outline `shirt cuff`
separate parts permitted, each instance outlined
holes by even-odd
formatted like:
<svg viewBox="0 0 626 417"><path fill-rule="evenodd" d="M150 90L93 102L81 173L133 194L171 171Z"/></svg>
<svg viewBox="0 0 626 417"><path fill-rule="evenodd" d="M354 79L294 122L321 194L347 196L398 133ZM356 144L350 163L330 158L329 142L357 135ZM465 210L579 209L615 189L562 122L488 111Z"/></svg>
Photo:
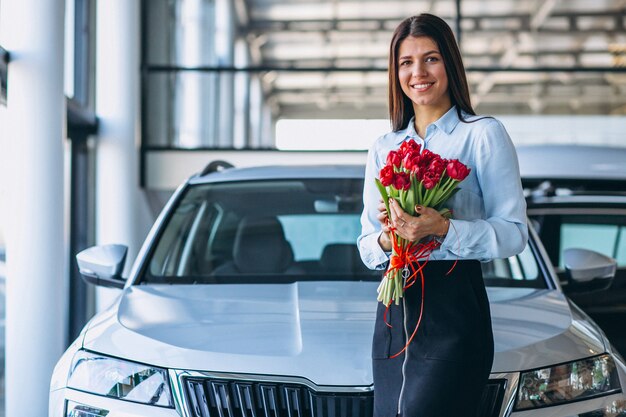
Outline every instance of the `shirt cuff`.
<svg viewBox="0 0 626 417"><path fill-rule="evenodd" d="M458 256L461 256L460 252L461 252L462 245L461 236L463 236L465 229L469 226L467 222L451 219L449 221L450 223L448 231L440 246L441 249L448 251Z"/></svg>
<svg viewBox="0 0 626 417"><path fill-rule="evenodd" d="M360 243L362 247L367 249L363 256L363 260L370 269L384 269L389 259L390 253L383 250L378 242L379 235L381 234L373 233L364 237L363 237Z"/></svg>

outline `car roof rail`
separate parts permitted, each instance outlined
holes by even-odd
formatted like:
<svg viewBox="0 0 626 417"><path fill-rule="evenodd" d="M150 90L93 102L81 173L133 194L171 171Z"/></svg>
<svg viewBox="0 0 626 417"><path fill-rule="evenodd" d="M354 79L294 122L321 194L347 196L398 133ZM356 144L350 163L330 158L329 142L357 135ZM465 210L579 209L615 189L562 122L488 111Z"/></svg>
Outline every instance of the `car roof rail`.
<svg viewBox="0 0 626 417"><path fill-rule="evenodd" d="M202 176L223 170L223 169L234 168L234 165L233 165L228 162L221 160L216 160L211 162L201 171L199 175Z"/></svg>
<svg viewBox="0 0 626 417"><path fill-rule="evenodd" d="M592 197L602 196L607 197L626 197L626 187L618 182L613 182L606 185L602 185L597 182L588 182L581 184L574 184L573 182L560 184L549 180L545 180L540 183L536 183L532 185L527 183L524 187L524 197L529 201L534 201L545 198L565 196Z"/></svg>
<svg viewBox="0 0 626 417"><path fill-rule="evenodd" d="M560 194L565 190L568 194L579 195L626 195L626 181L613 179L585 178L522 178L522 182L525 194L527 197L531 195L537 197L548 197Z"/></svg>
<svg viewBox="0 0 626 417"><path fill-rule="evenodd" d="M556 195L556 187L549 181L542 181L541 183L530 189L529 197L552 197Z"/></svg>

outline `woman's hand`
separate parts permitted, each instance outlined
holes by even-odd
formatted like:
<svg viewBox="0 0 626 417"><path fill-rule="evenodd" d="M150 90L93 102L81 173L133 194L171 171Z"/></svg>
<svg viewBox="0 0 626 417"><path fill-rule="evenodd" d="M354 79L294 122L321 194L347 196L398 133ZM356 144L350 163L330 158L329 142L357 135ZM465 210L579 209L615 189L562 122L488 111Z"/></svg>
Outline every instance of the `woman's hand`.
<svg viewBox="0 0 626 417"><path fill-rule="evenodd" d="M381 227L382 231L378 238L378 242L382 249L386 251L391 251L392 245L390 234L390 225L386 207L382 199L379 201L378 210L379 212L377 216L378 221L381 223Z"/></svg>
<svg viewBox="0 0 626 417"><path fill-rule="evenodd" d="M390 211L390 222L398 236L412 242L416 242L429 235L433 235L442 237L447 234L449 226L449 221L439 214L435 209L427 207L419 206L415 207L416 212L419 216L415 217L410 215L403 210L395 199L391 198L389 203Z"/></svg>

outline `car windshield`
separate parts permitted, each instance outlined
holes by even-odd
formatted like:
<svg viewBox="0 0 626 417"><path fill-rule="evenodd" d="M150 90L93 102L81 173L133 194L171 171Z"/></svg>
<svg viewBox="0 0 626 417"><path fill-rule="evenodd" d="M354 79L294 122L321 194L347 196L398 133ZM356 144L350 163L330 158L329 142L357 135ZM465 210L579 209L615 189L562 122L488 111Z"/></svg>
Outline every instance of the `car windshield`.
<svg viewBox="0 0 626 417"><path fill-rule="evenodd" d="M189 186L169 217L166 225L158 235L149 255L141 283L281 283L311 280L379 281L383 271L370 271L361 262L356 243L360 230L363 181L359 179L328 178L214 183ZM546 287L532 250L527 249L520 255L483 264L483 270L487 285L514 287Z"/></svg>

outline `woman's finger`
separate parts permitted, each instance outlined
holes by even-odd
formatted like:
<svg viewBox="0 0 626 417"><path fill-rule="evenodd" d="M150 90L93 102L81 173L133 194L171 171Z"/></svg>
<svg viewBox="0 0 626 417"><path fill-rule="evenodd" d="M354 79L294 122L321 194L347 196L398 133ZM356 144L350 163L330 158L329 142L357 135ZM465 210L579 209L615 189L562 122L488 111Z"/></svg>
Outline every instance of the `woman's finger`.
<svg viewBox="0 0 626 417"><path fill-rule="evenodd" d="M397 202L392 198L391 200L390 198L390 203L389 205L391 213L390 213L394 219L400 217L401 215L400 210L401 210Z"/></svg>
<svg viewBox="0 0 626 417"><path fill-rule="evenodd" d="M390 205L390 209L392 212L392 218L397 228L397 226L403 227L406 223L407 222L403 217L405 213L400 206L396 201L392 199L392 203Z"/></svg>
<svg viewBox="0 0 626 417"><path fill-rule="evenodd" d="M376 215L377 219L381 225L381 230L386 233L389 233L390 230L389 225L389 219L386 210L382 211L381 211ZM384 208L384 203L383 206Z"/></svg>

